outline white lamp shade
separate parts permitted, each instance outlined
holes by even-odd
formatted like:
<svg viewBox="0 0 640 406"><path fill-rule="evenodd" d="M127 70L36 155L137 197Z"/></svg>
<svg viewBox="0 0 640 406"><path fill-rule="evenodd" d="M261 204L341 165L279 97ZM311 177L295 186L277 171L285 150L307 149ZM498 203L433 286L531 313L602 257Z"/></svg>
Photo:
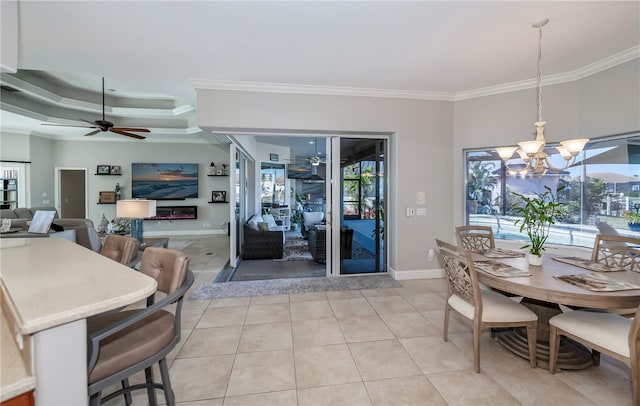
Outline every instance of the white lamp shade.
<svg viewBox="0 0 640 406"><path fill-rule="evenodd" d="M516 151L517 147L499 147L501 148L496 148L496 150L502 160L507 160L511 159L512 155Z"/></svg>
<svg viewBox="0 0 640 406"><path fill-rule="evenodd" d="M527 141L523 142L520 142L519 144L524 153L529 157L533 157L540 149L544 147L545 143L542 141Z"/></svg>
<svg viewBox="0 0 640 406"><path fill-rule="evenodd" d="M126 200L117 200L116 215L117 217L130 218L145 218L154 217L156 214L156 200L150 200L136 199Z"/></svg>
<svg viewBox="0 0 640 406"><path fill-rule="evenodd" d="M581 152L586 144L589 140L590 139L571 139L573 140L562 141L561 144L570 154L574 156Z"/></svg>

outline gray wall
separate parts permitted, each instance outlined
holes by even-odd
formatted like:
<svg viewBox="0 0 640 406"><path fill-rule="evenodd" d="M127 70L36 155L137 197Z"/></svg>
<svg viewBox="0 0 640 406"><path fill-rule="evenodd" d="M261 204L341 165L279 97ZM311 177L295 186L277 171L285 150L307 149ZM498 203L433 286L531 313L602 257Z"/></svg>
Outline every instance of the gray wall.
<svg viewBox="0 0 640 406"><path fill-rule="evenodd" d="M160 201L157 206L182 205L198 205L198 220L152 221L145 222L145 233L154 234L191 234L226 233L226 229L222 231L222 225L227 223L229 218L229 204L209 204L212 190L224 190L229 192L229 177L208 177L206 170L212 160L218 165L229 162L229 145L201 143L181 144L155 143L151 142L56 141L33 136L1 133L2 159L23 159L32 161L28 183L31 199L27 202L27 206L42 206L44 201L49 200L48 206L55 203L54 178L55 168L85 168L87 173L88 218L92 219L97 226L103 214L109 219L115 217L115 205L98 205L99 191L113 191L116 182L120 183L122 198L131 198L131 162L142 162L170 163L174 162L199 163L199 198L180 201ZM95 176L97 164L120 165L122 168L122 176Z"/></svg>
<svg viewBox="0 0 640 406"><path fill-rule="evenodd" d="M439 267L436 261L427 261L427 250L434 247L435 237L453 241L453 226L463 222L463 149L508 145L534 138L537 115L536 88L455 102L441 102L360 97L265 93L198 89L198 124L202 127L240 129L267 129L350 132L357 131L391 133L391 212L387 217L390 227L390 263L392 272L399 272L398 278L429 275L428 271ZM545 134L548 142L574 138L589 138L640 130L640 68L638 59L576 81L543 87L543 117L547 124ZM415 194L418 190L427 192L427 217L404 217L406 207L415 207Z"/></svg>
<svg viewBox="0 0 640 406"><path fill-rule="evenodd" d="M422 271L439 268L437 261L427 261L427 250L433 246L434 237L447 237L453 227L453 215L451 202L453 177L449 169L452 144L453 103L445 102L359 97L264 93L209 90L198 90L198 123L199 127L247 129L275 129L282 130L391 133L390 184L390 212L386 217L389 235L386 241L390 243L390 264L392 272L406 272L400 278L406 277L410 271ZM428 213L426 217L404 217L405 207L415 207L416 191L427 193L426 205Z"/></svg>
<svg viewBox="0 0 640 406"><path fill-rule="evenodd" d="M543 119L548 123L545 127L545 136L548 143L575 138L593 138L636 131L640 131L640 58L573 82L543 87ZM463 149L514 145L518 142L535 139L535 128L533 124L537 119L537 102L536 89L527 90L455 102L454 125L454 141L452 155L455 184L453 189L454 223L461 224L464 220L464 172Z"/></svg>

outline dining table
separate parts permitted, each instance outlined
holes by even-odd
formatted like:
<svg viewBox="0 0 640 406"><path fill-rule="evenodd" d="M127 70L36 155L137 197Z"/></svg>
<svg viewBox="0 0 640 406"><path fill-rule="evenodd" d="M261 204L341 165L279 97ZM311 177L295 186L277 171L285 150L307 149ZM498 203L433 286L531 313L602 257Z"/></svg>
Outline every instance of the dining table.
<svg viewBox="0 0 640 406"><path fill-rule="evenodd" d="M613 267L611 272L595 272L588 268L590 261L584 260L585 266L578 266L563 260L574 258L556 254L545 253L541 267L529 265L525 255L497 258L488 258L481 254L474 254L475 264L492 263L503 264L522 271L527 271L531 275L513 277L497 276L483 270L476 264L478 281L485 285L511 295L523 297L521 303L531 309L538 315L537 340L537 360L540 366L548 365L549 351L549 329L548 320L563 311L559 305L567 306L564 310L574 308L584 308L606 310L616 309L637 308L640 304L640 273ZM565 338L561 343L558 366L563 369L580 369L589 367L593 363L590 352L582 346ZM521 329L507 329L496 333L496 339L505 347L523 358L529 359L526 332ZM603 278L625 286L624 290L607 291L593 290L573 284L558 278L569 275L594 275L598 278Z"/></svg>

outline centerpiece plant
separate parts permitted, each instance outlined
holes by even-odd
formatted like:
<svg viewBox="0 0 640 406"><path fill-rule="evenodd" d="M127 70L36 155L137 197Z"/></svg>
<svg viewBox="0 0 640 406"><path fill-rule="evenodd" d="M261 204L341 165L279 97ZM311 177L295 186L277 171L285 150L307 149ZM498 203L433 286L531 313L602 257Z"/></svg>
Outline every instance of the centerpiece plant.
<svg viewBox="0 0 640 406"><path fill-rule="evenodd" d="M531 196L527 196L513 192L511 193L519 199L512 208L512 214L522 217L515 221L514 225L520 225L520 232L525 231L529 238L530 243L521 247L522 249L529 248L529 263L533 265L541 265L543 252L545 249L544 245L548 239L551 225L555 224L556 219L562 214L562 203L557 201L557 193L564 189L564 186L558 188L554 196L550 187L544 186L546 192L540 193L536 193Z"/></svg>

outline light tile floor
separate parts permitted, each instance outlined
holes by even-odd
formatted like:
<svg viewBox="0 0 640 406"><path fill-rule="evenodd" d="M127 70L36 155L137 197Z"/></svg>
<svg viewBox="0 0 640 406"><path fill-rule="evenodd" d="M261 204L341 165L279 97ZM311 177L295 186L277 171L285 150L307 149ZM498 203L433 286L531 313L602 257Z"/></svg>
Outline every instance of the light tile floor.
<svg viewBox="0 0 640 406"><path fill-rule="evenodd" d="M186 300L183 311L182 340L170 356L170 373L178 404L183 406L244 405L560 405L631 405L630 372L625 366L603 355L601 366L578 371L563 371L554 375L542 368L531 369L527 361L507 351L484 332L481 344L481 374L473 371L472 333L469 326L455 319L451 322L448 343L442 340L443 309L446 286L443 279L401 281L403 288L203 300ZM196 284L213 280L223 258L226 239L198 237L195 242L184 249L191 257L192 270L198 275ZM134 405L146 405L146 392L140 390L134 397ZM117 399L106 404L121 405L123 400Z"/></svg>

